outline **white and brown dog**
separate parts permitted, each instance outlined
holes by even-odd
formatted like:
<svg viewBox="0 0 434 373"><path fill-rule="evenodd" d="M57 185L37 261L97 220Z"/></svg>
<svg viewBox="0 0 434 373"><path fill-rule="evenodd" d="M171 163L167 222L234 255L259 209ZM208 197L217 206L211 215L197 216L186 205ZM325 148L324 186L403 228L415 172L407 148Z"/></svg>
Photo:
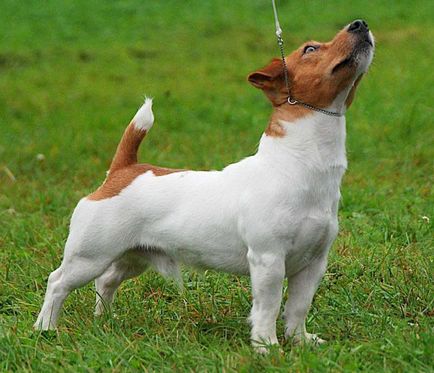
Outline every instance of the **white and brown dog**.
<svg viewBox="0 0 434 373"><path fill-rule="evenodd" d="M281 303L283 280L287 277L289 295L284 312L286 335L298 341L322 342L314 335L306 332L305 319L318 285L326 269L328 252L338 232L337 217L341 179L347 166L345 150L345 117L331 116L300 104L289 104L281 60L275 59L267 66L249 75L249 82L262 89L273 105L273 112L256 154L219 171L175 170L137 163L137 149L153 123L152 102L147 98L127 128L118 147L106 179L99 189L79 202L71 218L70 230L60 267L50 274L44 303L34 327L43 330L55 328L63 302L71 291L95 279L97 295L96 314L100 314L111 304L116 290L122 281L140 274L150 266L163 274L179 278L178 262L241 274L250 274L253 294L253 305L250 317L252 326L251 339L257 350L264 351L264 344L277 344L276 321ZM373 59L374 39L365 22L358 19L344 28L328 43L311 42L304 44L286 58L291 97L317 108L343 113L351 105L357 85Z"/></svg>

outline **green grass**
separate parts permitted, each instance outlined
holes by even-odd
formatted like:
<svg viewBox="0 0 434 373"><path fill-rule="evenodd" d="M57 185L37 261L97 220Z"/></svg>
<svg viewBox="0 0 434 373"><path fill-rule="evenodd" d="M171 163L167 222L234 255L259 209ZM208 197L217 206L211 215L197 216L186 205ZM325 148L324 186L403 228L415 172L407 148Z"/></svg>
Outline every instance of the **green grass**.
<svg viewBox="0 0 434 373"><path fill-rule="evenodd" d="M42 301L48 274L60 263L70 215L77 201L103 181L107 167L124 127L146 94L155 96L156 125L141 150L141 159L160 165L203 169L219 168L254 152L271 110L265 98L245 82L246 75L277 55L270 1L89 1L1 1L0 6L0 371L120 371L129 370L170 371L374 371L405 372L434 371L433 202L434 77L433 73L434 5L433 1L280 1L280 15L288 51L307 39L326 40L351 19L365 17L377 37L378 45L374 66L361 85L353 106L347 116L349 169L344 180L340 215L341 231L330 257L329 268L316 296L308 321L308 328L330 342L318 348L284 346L284 356L275 351L268 356L255 356L249 345L249 327L245 321L251 304L249 279L212 272L183 271L187 291L183 294L153 271L122 285L114 307L115 316L95 321L92 315L94 296L92 285L74 292L66 302L58 333L36 333L30 330ZM283 324L279 321L279 337L283 335ZM44 154L44 161L38 161L37 154Z"/></svg>

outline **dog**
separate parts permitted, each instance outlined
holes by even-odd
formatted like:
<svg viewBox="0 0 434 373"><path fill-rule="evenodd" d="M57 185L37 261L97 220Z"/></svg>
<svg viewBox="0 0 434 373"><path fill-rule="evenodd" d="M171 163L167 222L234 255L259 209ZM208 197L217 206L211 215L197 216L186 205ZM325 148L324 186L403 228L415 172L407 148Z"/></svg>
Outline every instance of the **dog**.
<svg viewBox="0 0 434 373"><path fill-rule="evenodd" d="M347 167L345 148L346 128L344 113L351 104L359 83L372 61L374 52L374 38L365 21L357 20L344 27L329 43L307 42L285 58L288 81L287 87L281 60L275 59L265 67L250 74L247 81L262 90L271 102L273 110L268 126L261 138L257 153L219 171L199 171L170 169L137 162L137 152L140 144L153 125L152 100L147 98L126 129L118 146L105 181L95 192L80 200L73 213L62 264L49 275L45 299L34 327L39 330L55 329L62 304L70 292L94 280L97 294L95 314L99 315L112 304L115 292L123 280L138 276L150 266L166 276L180 278L179 263L251 276L253 300L250 316L252 345L260 352L266 352L269 345L277 344L276 322L282 299L283 281L287 278L289 295L284 310L285 336L296 342L323 343L317 335L306 333L305 319L320 281L326 270L328 253L338 233L338 209L341 179Z"/></svg>

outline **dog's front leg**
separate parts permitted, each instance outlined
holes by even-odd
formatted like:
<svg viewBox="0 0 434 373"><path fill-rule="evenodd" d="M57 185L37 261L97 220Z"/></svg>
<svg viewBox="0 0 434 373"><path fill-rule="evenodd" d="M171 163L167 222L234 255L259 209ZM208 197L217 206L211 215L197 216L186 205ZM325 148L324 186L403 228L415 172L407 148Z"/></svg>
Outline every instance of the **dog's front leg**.
<svg viewBox="0 0 434 373"><path fill-rule="evenodd" d="M285 267L283 255L270 252L257 251L253 248L249 248L247 256L249 264L253 296L253 304L250 316L250 321L252 326L251 337L252 343L256 350L261 353L267 352L267 345L274 344L278 344L276 333L276 321L280 308L282 297L282 290L285 273Z"/></svg>
<svg viewBox="0 0 434 373"><path fill-rule="evenodd" d="M305 321L315 293L322 278L325 272L327 264L327 252L325 255L316 259L306 267L295 275L288 277L288 299L285 305L284 315L285 323L285 338L292 338L295 343L307 342L317 344L326 342L315 335L306 332Z"/></svg>

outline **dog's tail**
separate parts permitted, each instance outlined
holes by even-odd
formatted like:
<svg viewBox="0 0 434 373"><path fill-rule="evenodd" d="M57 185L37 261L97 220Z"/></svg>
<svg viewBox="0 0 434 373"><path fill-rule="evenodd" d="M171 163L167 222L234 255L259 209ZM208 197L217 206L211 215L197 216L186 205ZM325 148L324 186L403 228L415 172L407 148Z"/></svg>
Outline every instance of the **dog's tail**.
<svg viewBox="0 0 434 373"><path fill-rule="evenodd" d="M114 157L111 163L109 171L110 173L133 164L137 164L137 155L138 149L142 141L154 123L154 116L152 110L152 99L146 98L144 103L138 111L126 129L118 146Z"/></svg>

